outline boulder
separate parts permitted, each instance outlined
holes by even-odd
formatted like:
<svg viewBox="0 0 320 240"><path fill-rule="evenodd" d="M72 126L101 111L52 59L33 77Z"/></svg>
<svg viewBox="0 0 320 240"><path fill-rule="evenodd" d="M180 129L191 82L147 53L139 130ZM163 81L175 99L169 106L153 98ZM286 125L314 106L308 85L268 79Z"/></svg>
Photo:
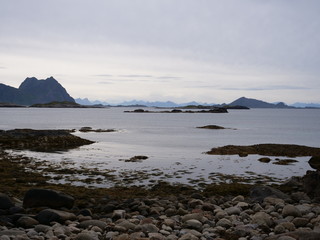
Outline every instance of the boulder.
<svg viewBox="0 0 320 240"><path fill-rule="evenodd" d="M72 213L67 212L59 210L51 209L45 209L38 213L35 218L37 219L39 223L43 224L50 225L51 222L58 222L62 223L68 220L75 220L76 218L76 216Z"/></svg>
<svg viewBox="0 0 320 240"><path fill-rule="evenodd" d="M302 182L304 191L306 192L308 196L312 198L316 198L320 197L320 172L318 171L307 171L305 176L302 177Z"/></svg>
<svg viewBox="0 0 320 240"><path fill-rule="evenodd" d="M9 209L14 206L14 203L12 201L6 194L0 193L0 209Z"/></svg>
<svg viewBox="0 0 320 240"><path fill-rule="evenodd" d="M290 198L288 195L277 189L267 186L254 186L250 191L250 196L254 201L258 201L261 202L267 197L273 197L282 199L286 199Z"/></svg>
<svg viewBox="0 0 320 240"><path fill-rule="evenodd" d="M312 156L308 162L309 164L313 169L320 170L320 156Z"/></svg>
<svg viewBox="0 0 320 240"><path fill-rule="evenodd" d="M23 200L23 204L24 208L41 207L47 207L56 209L63 208L72 208L74 204L74 200L75 201L73 197L67 194L58 191L47 189L30 189L25 195Z"/></svg>

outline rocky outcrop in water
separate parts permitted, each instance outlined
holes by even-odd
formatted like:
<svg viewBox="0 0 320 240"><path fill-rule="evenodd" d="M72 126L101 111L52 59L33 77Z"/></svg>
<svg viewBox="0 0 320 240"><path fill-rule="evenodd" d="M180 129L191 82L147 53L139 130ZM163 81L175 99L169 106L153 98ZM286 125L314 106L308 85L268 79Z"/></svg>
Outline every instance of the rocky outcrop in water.
<svg viewBox="0 0 320 240"><path fill-rule="evenodd" d="M208 110L198 110L200 111L186 110L185 111L178 109L174 109L170 111L153 111L142 109L136 109L132 111L123 111L126 113L177 113L175 114L180 113L228 113L228 110L226 108L222 108L218 107L216 108L212 108Z"/></svg>
<svg viewBox="0 0 320 240"><path fill-rule="evenodd" d="M22 129L16 129L12 130L8 130L6 131L0 130L0 146L4 149L8 148L13 149L22 149L38 151L53 151L66 150L71 148L75 148L83 145L92 144L94 141L87 140L71 134L71 130L44 130Z"/></svg>
<svg viewBox="0 0 320 240"><path fill-rule="evenodd" d="M288 144L255 144L257 145L241 146L233 145L229 145L221 147L213 148L206 154L219 155L233 155L246 156L252 154L256 154L268 156L285 156L289 157L310 156L320 156L320 148L304 146L300 145Z"/></svg>

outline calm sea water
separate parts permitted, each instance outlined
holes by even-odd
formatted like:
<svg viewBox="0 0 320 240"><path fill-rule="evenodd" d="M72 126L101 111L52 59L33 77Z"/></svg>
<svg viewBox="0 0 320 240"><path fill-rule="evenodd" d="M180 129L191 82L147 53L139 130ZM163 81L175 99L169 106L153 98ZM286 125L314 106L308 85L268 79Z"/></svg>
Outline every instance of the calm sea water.
<svg viewBox="0 0 320 240"><path fill-rule="evenodd" d="M316 147L320 147L320 110L314 109L267 109L231 110L226 114L202 114L124 113L125 108L87 109L70 109L0 108L0 129L6 130L17 128L48 129L78 129L85 126L104 129L116 128L117 132L102 133L85 133L75 132L78 136L95 141L96 143L65 152L59 153L41 153L22 151L26 155L55 163L58 167L62 164L82 168L93 168L111 170L120 176L132 172L155 172L153 178L158 178L166 181L187 183L194 179L201 179L209 183L221 180L220 174L225 174L243 177L268 176L283 180L292 176L301 176L310 168L307 162L309 157L295 158L299 162L288 166L260 163L257 159L262 156L253 155L243 158L236 156L215 156L203 154L213 147L228 145L243 145L265 143L299 144ZM150 158L139 163L125 162L120 159L128 159L137 155L144 155ZM200 129L196 127L213 124L232 129L216 130ZM146 184L146 181L138 181L133 184ZM100 184L107 186L111 184L105 181Z"/></svg>

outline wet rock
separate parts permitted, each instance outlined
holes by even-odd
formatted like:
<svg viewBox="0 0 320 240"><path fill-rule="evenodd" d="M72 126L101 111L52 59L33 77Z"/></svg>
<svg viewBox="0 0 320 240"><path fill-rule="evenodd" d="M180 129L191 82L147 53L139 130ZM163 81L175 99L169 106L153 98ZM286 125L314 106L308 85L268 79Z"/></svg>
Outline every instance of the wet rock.
<svg viewBox="0 0 320 240"><path fill-rule="evenodd" d="M320 170L320 156L313 156L313 158L312 156L308 162L309 164L313 169Z"/></svg>
<svg viewBox="0 0 320 240"><path fill-rule="evenodd" d="M282 216L285 217L290 216L297 217L301 217L302 215L299 209L294 206L295 205L287 204L289 205L285 205L282 211Z"/></svg>
<svg viewBox="0 0 320 240"><path fill-rule="evenodd" d="M195 229L200 231L202 228L202 224L199 220L193 219L189 219L191 220L187 220L184 224L183 226L187 228Z"/></svg>
<svg viewBox="0 0 320 240"><path fill-rule="evenodd" d="M17 222L17 225L24 228L29 228L33 227L38 224L40 223L35 219L31 217L27 216L23 216L19 218Z"/></svg>
<svg viewBox="0 0 320 240"><path fill-rule="evenodd" d="M226 211L228 215L239 215L241 212L240 208L236 207L228 207L230 208L226 208L225 211L225 213Z"/></svg>
<svg viewBox="0 0 320 240"><path fill-rule="evenodd" d="M138 226L142 229L140 230L146 233L155 233L159 232L159 228L157 228L154 224L150 223L146 224L145 224Z"/></svg>
<svg viewBox="0 0 320 240"><path fill-rule="evenodd" d="M62 223L68 220L75 220L76 218L76 216L72 213L67 212L59 210L51 209L45 209L38 213L35 218L39 221L39 223L48 225L52 222L58 222Z"/></svg>
<svg viewBox="0 0 320 240"><path fill-rule="evenodd" d="M294 224L296 228L303 227L305 227L309 222L309 220L305 218L298 217L294 219L293 219L292 223Z"/></svg>
<svg viewBox="0 0 320 240"><path fill-rule="evenodd" d="M233 225L231 221L225 218L223 218L219 220L216 224L216 226L224 227L225 228L229 228L233 226L231 225Z"/></svg>
<svg viewBox="0 0 320 240"><path fill-rule="evenodd" d="M74 204L74 200L75 201L73 197L67 194L58 191L47 189L30 189L25 195L23 200L23 204L24 208L41 207L46 207L58 209L61 208L72 208Z"/></svg>
<svg viewBox="0 0 320 240"><path fill-rule="evenodd" d="M0 236L7 236L11 237L24 236L26 235L24 231L16 229L10 229L6 230L0 231Z"/></svg>
<svg viewBox="0 0 320 240"><path fill-rule="evenodd" d="M14 203L12 201L9 197L9 196L3 193L0 193L0 209L11 209L9 208L14 207Z"/></svg>
<svg viewBox="0 0 320 240"><path fill-rule="evenodd" d="M76 227L83 228L89 228L91 226L96 226L103 230L107 227L107 223L103 221L99 220L87 220L82 222Z"/></svg>
<svg viewBox="0 0 320 240"><path fill-rule="evenodd" d="M252 223L258 224L260 226L268 226L268 227L272 226L273 222L271 216L268 214L264 212L259 212L255 213L252 217Z"/></svg>
<svg viewBox="0 0 320 240"><path fill-rule="evenodd" d="M268 163L272 160L271 159L267 157L262 157L264 158L260 158L257 160L263 163Z"/></svg>
<svg viewBox="0 0 320 240"><path fill-rule="evenodd" d="M99 236L96 232L90 231L91 232L87 231L89 232L84 232L77 235L75 239L76 240L99 240Z"/></svg>
<svg viewBox="0 0 320 240"><path fill-rule="evenodd" d="M303 176L302 180L304 192L306 192L306 194L312 198L319 198L320 196L320 172L316 171L307 171L305 176Z"/></svg>

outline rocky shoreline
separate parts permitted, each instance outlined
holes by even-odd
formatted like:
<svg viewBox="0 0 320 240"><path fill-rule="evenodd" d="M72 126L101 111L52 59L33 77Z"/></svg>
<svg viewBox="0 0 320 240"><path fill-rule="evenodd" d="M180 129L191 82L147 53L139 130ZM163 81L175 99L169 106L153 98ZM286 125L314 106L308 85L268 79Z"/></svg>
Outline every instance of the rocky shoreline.
<svg viewBox="0 0 320 240"><path fill-rule="evenodd" d="M249 195L220 195L192 190L185 192L179 191L169 194L162 194L155 189L155 193L151 191L143 193L144 196L130 195L120 197L115 194L105 194L98 196L87 190L87 199L82 203L78 198L56 190L41 188L29 188L21 198L0 194L0 239L69 239L86 240L113 239L117 240L128 239L152 240L177 239L183 240L212 239L268 240L279 239L283 240L304 239L320 239L320 208L319 201L315 198L311 198L305 193L298 189L285 193L269 186L256 186L251 188Z"/></svg>
<svg viewBox="0 0 320 240"><path fill-rule="evenodd" d="M266 186L234 183L226 184L212 184L199 189L184 185L172 185L161 181L148 188L134 187L93 188L70 185L49 183L50 177L40 172L35 170L41 162L36 166L28 164L33 160L23 156L9 154L5 149L16 146L8 136L18 139L24 148L45 142L48 146L55 145L57 135L66 136L65 140L70 140L74 143L74 138L69 139L69 130L41 130L33 131L19 130L14 132L6 131L1 131L2 141L0 147L0 169L2 180L0 195L0 240L21 239L36 239L40 240L51 239L81 240L94 239L107 239L124 240L128 239L153 240L172 239L189 240L203 240L218 239L232 240L236 239L245 240L267 240L320 239L320 180L318 149L308 148L314 155L309 161L317 171L308 171L304 177L294 177L285 183L278 185ZM293 154L304 152L300 147L266 145L263 149L276 149L280 151L286 149ZM248 155L260 148L261 144L254 147L250 146L244 150ZM146 156L136 156L135 158L123 161L140 161L146 159ZM238 153L233 147L228 149ZM45 136L51 140L44 141Z"/></svg>

